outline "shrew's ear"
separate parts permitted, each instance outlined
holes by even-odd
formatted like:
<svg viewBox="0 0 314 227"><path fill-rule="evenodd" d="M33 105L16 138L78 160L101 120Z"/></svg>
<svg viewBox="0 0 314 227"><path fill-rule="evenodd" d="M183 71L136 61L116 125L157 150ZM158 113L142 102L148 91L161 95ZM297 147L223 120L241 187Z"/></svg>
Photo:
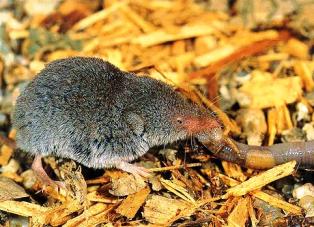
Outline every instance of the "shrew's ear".
<svg viewBox="0 0 314 227"><path fill-rule="evenodd" d="M138 136L141 136L143 134L145 125L143 118L139 115L133 112L127 111L125 112L124 112L123 116L133 132Z"/></svg>

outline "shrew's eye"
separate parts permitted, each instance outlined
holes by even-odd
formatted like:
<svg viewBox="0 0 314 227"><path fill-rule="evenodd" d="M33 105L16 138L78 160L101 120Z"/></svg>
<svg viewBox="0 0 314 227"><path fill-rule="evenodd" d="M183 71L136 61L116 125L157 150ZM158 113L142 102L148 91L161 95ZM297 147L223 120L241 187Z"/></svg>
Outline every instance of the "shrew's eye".
<svg viewBox="0 0 314 227"><path fill-rule="evenodd" d="M176 121L177 119L177 123L182 124L183 122L182 118L177 118Z"/></svg>

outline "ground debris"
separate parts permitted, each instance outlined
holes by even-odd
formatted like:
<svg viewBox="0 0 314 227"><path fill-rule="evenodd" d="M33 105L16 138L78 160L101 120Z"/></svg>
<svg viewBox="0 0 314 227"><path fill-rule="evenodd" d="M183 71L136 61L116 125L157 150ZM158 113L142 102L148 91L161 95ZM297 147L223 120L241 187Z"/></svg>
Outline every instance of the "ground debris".
<svg viewBox="0 0 314 227"><path fill-rule="evenodd" d="M0 202L3 201L16 199L26 197L30 196L25 192L24 188L15 183L14 181L8 178L4 177L0 177Z"/></svg>
<svg viewBox="0 0 314 227"><path fill-rule="evenodd" d="M27 157L14 147L15 132L10 126L10 114L17 97L31 79L50 61L71 56L98 56L127 71L133 71L140 76L144 74L167 83L196 103L207 107L217 114L224 126L225 134L250 145L270 145L282 141L301 141L313 139L314 102L313 97L314 81L313 42L314 32L313 1L296 0L292 1L277 0L261 1L236 0L232 1L210 1L176 0L172 1L116 0L105 1L69 0L49 2L45 0L9 1L5 0L0 2L0 133L11 140L0 141L0 211L28 218L30 226L142 226L194 226L198 225L219 226L226 225L231 226L284 224L291 223L298 225L310 222L306 217L313 217L313 195L306 194L301 198L290 199L294 187L294 193L313 184L313 180L306 178L306 173L295 169L297 165L293 161L266 171L260 171L243 168L235 164L213 159L212 154L193 139L168 146L161 152L153 152L142 157L140 163L151 169L151 177L146 179L113 169L97 170L82 168L74 163L53 158L45 158L45 168L49 174L63 182L65 187L57 191L52 188L45 188L37 181ZM284 191L275 184L287 175L295 183L284 185L291 190L290 196L274 196ZM19 219L10 217L1 224L8 226ZM307 211L303 217L301 207L297 203Z"/></svg>
<svg viewBox="0 0 314 227"><path fill-rule="evenodd" d="M127 174L123 174L118 177L120 178L112 178L112 187L109 191L112 195L119 196L124 196L136 193L137 192L138 192L147 186L144 180L144 179L139 176L137 177L133 175Z"/></svg>
<svg viewBox="0 0 314 227"><path fill-rule="evenodd" d="M145 219L152 223L157 224L165 224L175 216L176 216L179 211L187 208L191 205L189 203L182 201L184 200L170 199L162 196L154 195L153 196L147 200L147 201L144 207L144 214Z"/></svg>
<svg viewBox="0 0 314 227"><path fill-rule="evenodd" d="M134 194L129 195L119 206L115 211L122 215L128 217L126 218L132 219L143 204L145 201L150 192L150 190L149 188L145 188L139 191Z"/></svg>

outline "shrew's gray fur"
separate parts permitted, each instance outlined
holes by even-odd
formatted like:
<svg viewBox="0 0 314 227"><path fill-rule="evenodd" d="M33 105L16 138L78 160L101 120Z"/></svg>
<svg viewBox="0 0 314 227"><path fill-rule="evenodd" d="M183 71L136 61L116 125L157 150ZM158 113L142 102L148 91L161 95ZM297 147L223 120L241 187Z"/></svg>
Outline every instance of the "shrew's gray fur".
<svg viewBox="0 0 314 227"><path fill-rule="evenodd" d="M195 105L188 102L169 86L156 80L146 77L139 77L131 73L123 72L113 65L98 58L74 57L51 62L29 84L17 100L15 110L13 114L13 125L17 130L17 144L21 149L34 154L49 155L71 158L88 167L99 168L115 166L120 160L127 161L134 160L148 151L151 146L165 144L189 137L188 132L173 118L187 115L196 116L205 115L204 111Z"/></svg>

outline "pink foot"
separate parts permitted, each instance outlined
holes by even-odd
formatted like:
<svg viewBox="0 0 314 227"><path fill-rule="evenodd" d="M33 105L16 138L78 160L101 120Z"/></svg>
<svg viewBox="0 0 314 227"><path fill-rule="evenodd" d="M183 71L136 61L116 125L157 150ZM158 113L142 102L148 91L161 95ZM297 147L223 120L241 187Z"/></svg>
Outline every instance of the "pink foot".
<svg viewBox="0 0 314 227"><path fill-rule="evenodd" d="M121 161L116 165L116 169L117 168L132 174L135 175L139 175L143 177L147 178L151 175L149 170L144 167L136 166L136 165Z"/></svg>
<svg viewBox="0 0 314 227"><path fill-rule="evenodd" d="M65 186L64 182L59 181L55 181L51 179L43 168L41 158L43 158L39 155L36 155L33 161L32 165L32 169L40 182L43 184L44 188L47 186L51 186L52 187L58 191L60 191L61 188L65 188Z"/></svg>

